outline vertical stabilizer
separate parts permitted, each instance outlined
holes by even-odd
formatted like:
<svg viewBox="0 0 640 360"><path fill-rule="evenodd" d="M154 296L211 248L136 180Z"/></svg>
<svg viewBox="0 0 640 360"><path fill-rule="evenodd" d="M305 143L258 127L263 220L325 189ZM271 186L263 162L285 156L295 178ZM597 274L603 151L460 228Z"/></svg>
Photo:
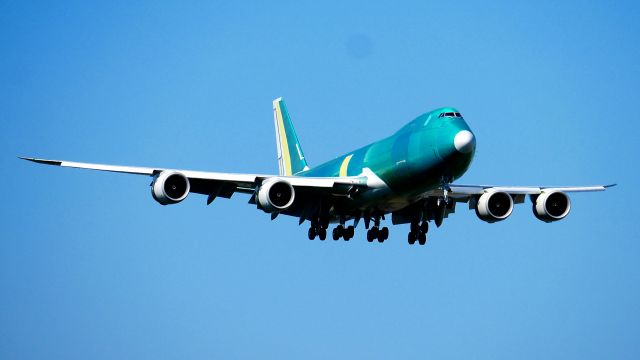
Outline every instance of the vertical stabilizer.
<svg viewBox="0 0 640 360"><path fill-rule="evenodd" d="M290 117L284 101L281 97L273 101L274 120L277 146L277 152L279 167L279 174L286 176L294 175L305 170L309 169Z"/></svg>

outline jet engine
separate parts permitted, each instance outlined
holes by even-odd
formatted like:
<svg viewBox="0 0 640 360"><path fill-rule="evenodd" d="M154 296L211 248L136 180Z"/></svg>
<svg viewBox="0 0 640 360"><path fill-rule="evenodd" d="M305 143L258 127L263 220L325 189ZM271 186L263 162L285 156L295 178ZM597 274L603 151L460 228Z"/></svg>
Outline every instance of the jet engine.
<svg viewBox="0 0 640 360"><path fill-rule="evenodd" d="M569 197L564 193L560 191L551 191L549 192L543 192L535 198L532 198L534 215L540 220L546 222L551 222L560 220L566 217L570 211L571 205Z"/></svg>
<svg viewBox="0 0 640 360"><path fill-rule="evenodd" d="M185 199L189 193L190 189L190 184L188 178L182 173L174 171L162 171L154 180L151 185L151 192L154 199L159 203L163 205L174 204L179 202Z"/></svg>
<svg viewBox="0 0 640 360"><path fill-rule="evenodd" d="M257 195L257 203L261 209L268 213L285 210L291 206L295 197L295 191L292 185L288 182L284 180L275 178L264 180L259 189Z"/></svg>
<svg viewBox="0 0 640 360"><path fill-rule="evenodd" d="M491 223L504 220L512 214L514 202L512 198L508 193L499 191L493 191L482 194L477 201L476 208L476 215L482 220Z"/></svg>

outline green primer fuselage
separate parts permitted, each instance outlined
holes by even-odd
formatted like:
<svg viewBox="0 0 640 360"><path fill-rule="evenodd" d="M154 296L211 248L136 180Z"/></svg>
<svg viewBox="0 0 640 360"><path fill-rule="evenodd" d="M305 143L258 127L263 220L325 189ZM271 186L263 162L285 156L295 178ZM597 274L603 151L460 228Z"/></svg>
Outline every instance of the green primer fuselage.
<svg viewBox="0 0 640 360"><path fill-rule="evenodd" d="M387 184L393 195L405 198L409 198L441 186L444 178L451 182L463 175L471 163L475 150L475 145L466 153L458 151L454 144L454 139L459 132L464 130L471 131L462 117L438 117L442 113L459 112L452 108L442 108L420 115L389 137L373 143L296 175L314 177L354 176L362 175L363 169L368 168Z"/></svg>

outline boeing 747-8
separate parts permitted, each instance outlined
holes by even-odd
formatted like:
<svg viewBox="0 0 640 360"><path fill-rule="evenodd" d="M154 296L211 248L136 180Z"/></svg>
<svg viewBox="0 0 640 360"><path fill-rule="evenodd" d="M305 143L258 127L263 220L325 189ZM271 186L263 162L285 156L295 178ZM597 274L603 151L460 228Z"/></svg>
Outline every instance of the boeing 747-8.
<svg viewBox="0 0 640 360"><path fill-rule="evenodd" d="M474 156L476 145L476 138L459 111L453 108L441 108L422 114L388 137L314 167L308 165L284 101L279 98L273 101L273 108L279 170L278 175L224 173L94 164L23 157L23 159L42 164L152 176L151 195L161 205L175 204L184 200L190 192L205 195L209 205L218 197L229 198L236 192L249 194L249 202L275 219L279 214L297 217L300 224L309 221L308 239L325 240L330 223L338 224L332 229L332 239L351 240L359 223L363 222L367 232L367 241L385 242L389 235L388 227L381 227L381 222L390 214L392 224L410 224L407 243L424 245L431 221L439 227L446 218L455 211L457 203L467 203L481 220L492 223L505 220L511 215L514 205L522 203L529 196L535 217L545 222L557 221L566 217L572 205L567 193L601 191L612 185L569 187L538 187L467 185L455 183L468 169Z"/></svg>

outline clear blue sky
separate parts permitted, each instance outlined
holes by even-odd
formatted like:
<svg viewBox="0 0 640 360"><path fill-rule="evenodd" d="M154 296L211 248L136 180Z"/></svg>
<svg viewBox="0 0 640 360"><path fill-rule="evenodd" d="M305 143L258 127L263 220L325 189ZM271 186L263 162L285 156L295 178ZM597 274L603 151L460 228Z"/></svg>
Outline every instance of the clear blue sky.
<svg viewBox="0 0 640 360"><path fill-rule="evenodd" d="M640 355L640 243L637 206L640 57L640 4L630 1L542 2L397 2L382 4L331 2L145 2L113 1L91 4L85 1L53 2L1 1L0 6L0 156L3 185L0 236L0 359L253 359L257 358L478 359L638 359ZM534 219L529 203L519 206L505 223L485 224L463 207L431 234L427 247L407 246L405 226L394 227L384 245L367 243L361 230L351 242L309 241L295 218L279 218L273 222L240 194L207 207L203 196L193 195L180 205L161 207L149 195L150 178L39 166L14 158L23 155L92 162L235 172L277 173L270 100L284 95L309 161L314 165L392 133L415 116L442 105L458 107L479 139L475 162L460 182L514 185L584 185L618 182L611 192L573 195L573 209L567 220L547 225Z"/></svg>

